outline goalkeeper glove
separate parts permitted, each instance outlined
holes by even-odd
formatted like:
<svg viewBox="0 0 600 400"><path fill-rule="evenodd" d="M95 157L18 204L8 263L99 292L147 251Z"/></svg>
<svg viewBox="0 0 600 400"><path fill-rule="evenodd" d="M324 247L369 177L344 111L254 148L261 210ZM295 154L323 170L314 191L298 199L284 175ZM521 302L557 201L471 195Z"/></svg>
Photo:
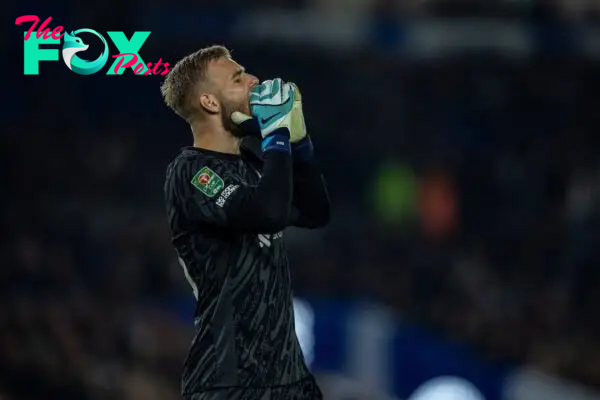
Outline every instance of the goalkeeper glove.
<svg viewBox="0 0 600 400"><path fill-rule="evenodd" d="M291 114L290 135L291 143L295 144L301 141L307 137L307 131L304 118L302 106L302 98L301 93L299 89L295 83L289 82L295 90L295 97L293 102L293 106Z"/></svg>
<svg viewBox="0 0 600 400"><path fill-rule="evenodd" d="M293 108L294 92L294 88L289 84L285 83L279 78L266 81L252 89L250 93L250 107L252 115L256 118L263 139L279 128L289 128L291 119L291 112ZM231 119L237 124L241 124L253 117L237 111L231 114Z"/></svg>
<svg viewBox="0 0 600 400"><path fill-rule="evenodd" d="M278 150L290 152L290 130L291 112L293 108L294 92L294 88L289 84L284 84L282 80L278 78L277 79L266 81L252 89L250 93L250 106L251 112L258 124L263 141L261 146L263 151ZM252 116L236 111L231 114L232 121L240 126L247 125Z"/></svg>
<svg viewBox="0 0 600 400"><path fill-rule="evenodd" d="M299 90L294 83L285 83L279 78L265 81L251 90L250 99L251 112L256 119L263 138L264 138L277 129L284 127L288 129L292 143L300 142L306 135L306 129L302 109L301 95ZM231 119L237 124L241 124L253 117L236 111L231 115Z"/></svg>
<svg viewBox="0 0 600 400"><path fill-rule="evenodd" d="M296 84L289 82L295 89L295 95L293 108L291 114L290 136L290 140L292 144L292 153L295 159L305 161L312 158L314 150L312 142L307 134L307 131L302 106L302 98L301 93Z"/></svg>

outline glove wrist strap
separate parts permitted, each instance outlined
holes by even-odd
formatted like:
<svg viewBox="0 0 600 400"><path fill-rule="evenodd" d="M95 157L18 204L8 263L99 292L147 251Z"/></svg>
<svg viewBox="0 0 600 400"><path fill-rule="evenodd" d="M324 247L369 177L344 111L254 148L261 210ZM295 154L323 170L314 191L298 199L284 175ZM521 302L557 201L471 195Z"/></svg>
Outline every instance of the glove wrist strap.
<svg viewBox="0 0 600 400"><path fill-rule="evenodd" d="M289 153L291 152L290 137L289 130L286 128L279 128L263 139L261 146L263 152L272 151L280 151Z"/></svg>

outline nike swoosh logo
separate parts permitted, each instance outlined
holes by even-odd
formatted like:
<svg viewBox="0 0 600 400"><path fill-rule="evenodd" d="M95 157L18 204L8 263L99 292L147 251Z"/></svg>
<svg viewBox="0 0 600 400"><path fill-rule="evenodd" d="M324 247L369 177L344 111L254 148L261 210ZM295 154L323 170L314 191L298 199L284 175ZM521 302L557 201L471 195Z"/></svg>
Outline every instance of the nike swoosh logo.
<svg viewBox="0 0 600 400"><path fill-rule="evenodd" d="M263 125L267 123L277 116L279 116L279 113L275 114L270 116L271 117L266 118L262 117L260 121ZM279 107L287 105L293 98L293 96L291 96L291 88L290 91L290 95L286 101L280 105L279 106Z"/></svg>
<svg viewBox="0 0 600 400"><path fill-rule="evenodd" d="M261 124L263 124L263 125L267 123L273 119L274 118L278 116L278 114L274 114L267 118L261 118Z"/></svg>

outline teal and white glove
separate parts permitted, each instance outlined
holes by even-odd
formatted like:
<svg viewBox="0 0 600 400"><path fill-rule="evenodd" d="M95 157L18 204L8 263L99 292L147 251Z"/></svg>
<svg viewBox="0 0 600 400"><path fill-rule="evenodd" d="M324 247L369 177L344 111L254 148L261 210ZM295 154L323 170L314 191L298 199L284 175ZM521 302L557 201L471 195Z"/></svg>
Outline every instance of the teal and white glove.
<svg viewBox="0 0 600 400"><path fill-rule="evenodd" d="M295 89L291 84L283 82L279 77L275 79L265 81L251 90L250 97L250 107L252 116L247 115L236 111L231 115L231 119L237 124L241 124L254 116L256 119L263 139L278 129L283 128L287 128L291 132L290 128L292 119L291 114L294 105Z"/></svg>
<svg viewBox="0 0 600 400"><path fill-rule="evenodd" d="M250 94L250 106L252 114L255 118L262 136L264 140L276 131L280 135L289 135L289 140L293 145L302 141L306 138L306 128L302 108L302 101L301 94L297 86L293 83L285 83L279 78L265 81L253 88ZM234 112L231 117L236 124L241 125L249 120L253 117L239 112ZM263 141L263 150L265 146L269 141ZM284 131L280 128L288 128Z"/></svg>
<svg viewBox="0 0 600 400"><path fill-rule="evenodd" d="M263 139L262 144L262 151L278 150L287 152L291 152L290 137L291 114L293 107L295 90L293 86L284 82L279 78L266 81L252 89L250 93L250 108L252 116L237 112L232 113L231 118L235 123L241 126L247 123L253 116L256 121Z"/></svg>

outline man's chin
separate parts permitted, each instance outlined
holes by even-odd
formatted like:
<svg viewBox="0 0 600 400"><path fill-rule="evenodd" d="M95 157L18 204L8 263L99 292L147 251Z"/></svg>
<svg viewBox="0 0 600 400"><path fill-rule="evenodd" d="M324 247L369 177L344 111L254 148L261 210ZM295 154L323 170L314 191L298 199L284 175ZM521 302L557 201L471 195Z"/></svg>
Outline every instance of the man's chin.
<svg viewBox="0 0 600 400"><path fill-rule="evenodd" d="M254 118L239 125L236 124L232 121L231 116L234 111L240 112L247 115L251 115L250 106L249 104L245 105L243 103L238 105L238 107L229 107L228 104L224 104L224 108L221 117L224 128L233 136L237 138L243 138L247 136L260 136L260 129L257 122Z"/></svg>

